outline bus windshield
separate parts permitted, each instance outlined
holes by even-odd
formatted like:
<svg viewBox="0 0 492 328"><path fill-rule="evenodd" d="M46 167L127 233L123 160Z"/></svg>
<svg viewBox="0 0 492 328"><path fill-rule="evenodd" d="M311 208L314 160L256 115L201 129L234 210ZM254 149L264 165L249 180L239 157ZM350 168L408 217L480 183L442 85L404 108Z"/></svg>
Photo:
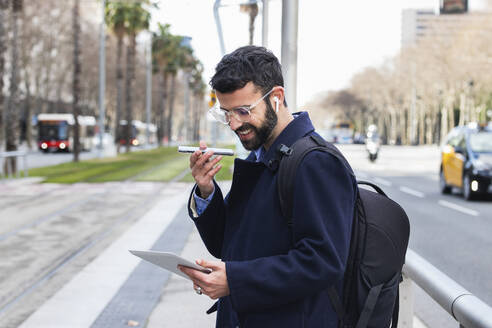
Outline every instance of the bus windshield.
<svg viewBox="0 0 492 328"><path fill-rule="evenodd" d="M41 142L41 140L66 140L68 137L68 130L67 132L68 127L67 123L62 121L57 123L50 122L50 123L39 122L39 131L38 138Z"/></svg>

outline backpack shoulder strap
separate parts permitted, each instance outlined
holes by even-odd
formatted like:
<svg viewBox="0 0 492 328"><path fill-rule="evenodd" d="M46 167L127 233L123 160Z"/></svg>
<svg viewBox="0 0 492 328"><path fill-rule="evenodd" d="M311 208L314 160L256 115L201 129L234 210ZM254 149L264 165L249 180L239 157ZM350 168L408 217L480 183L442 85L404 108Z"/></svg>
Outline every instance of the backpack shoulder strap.
<svg viewBox="0 0 492 328"><path fill-rule="evenodd" d="M312 134L304 137L298 140L292 145L288 151L285 150L286 146L280 144L279 151L281 154L277 182L281 210L283 215L286 219L289 226L292 226L292 212L294 193L294 186L297 169L300 164L306 155L312 151L317 150L326 152L336 157L348 170L355 178L354 174L344 157L335 147L317 135Z"/></svg>

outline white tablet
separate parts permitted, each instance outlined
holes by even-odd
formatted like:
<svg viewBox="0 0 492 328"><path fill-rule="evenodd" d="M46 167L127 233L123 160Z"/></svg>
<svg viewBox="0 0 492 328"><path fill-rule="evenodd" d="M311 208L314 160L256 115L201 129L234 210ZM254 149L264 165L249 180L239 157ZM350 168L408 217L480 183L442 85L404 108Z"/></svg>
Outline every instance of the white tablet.
<svg viewBox="0 0 492 328"><path fill-rule="evenodd" d="M151 263L169 271L187 279L191 280L189 277L178 269L177 266L180 265L192 268L200 271L206 273L212 272L212 270L198 265L195 263L187 260L175 254L169 252L147 251L129 250L132 254L141 258Z"/></svg>

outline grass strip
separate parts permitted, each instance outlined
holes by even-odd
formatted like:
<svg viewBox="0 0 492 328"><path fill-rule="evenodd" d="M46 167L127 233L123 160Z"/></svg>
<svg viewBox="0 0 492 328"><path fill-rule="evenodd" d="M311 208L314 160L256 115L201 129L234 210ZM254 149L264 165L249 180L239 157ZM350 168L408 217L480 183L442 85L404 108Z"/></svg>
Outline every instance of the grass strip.
<svg viewBox="0 0 492 328"><path fill-rule="evenodd" d="M180 157L168 161L162 165L148 172L145 172L140 176L135 181L160 181L165 182L169 181L189 167L189 156L184 157Z"/></svg>
<svg viewBox="0 0 492 328"><path fill-rule="evenodd" d="M64 163L57 165L33 169L29 170L29 176L41 176L46 178L44 182L53 183L99 182L116 181L121 181L129 179L155 167L157 167L168 161L171 161L180 156L176 147L168 147L121 154L115 157L99 159L94 159L85 161Z"/></svg>

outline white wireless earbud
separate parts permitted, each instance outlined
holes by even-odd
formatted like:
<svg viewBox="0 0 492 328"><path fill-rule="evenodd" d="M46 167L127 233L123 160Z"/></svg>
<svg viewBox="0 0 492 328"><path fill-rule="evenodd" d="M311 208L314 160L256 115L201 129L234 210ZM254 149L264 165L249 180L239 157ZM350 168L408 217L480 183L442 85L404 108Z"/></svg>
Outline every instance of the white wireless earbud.
<svg viewBox="0 0 492 328"><path fill-rule="evenodd" d="M274 98L275 104L276 102L275 109L276 113L278 112L279 106L279 101L278 97L275 96Z"/></svg>

